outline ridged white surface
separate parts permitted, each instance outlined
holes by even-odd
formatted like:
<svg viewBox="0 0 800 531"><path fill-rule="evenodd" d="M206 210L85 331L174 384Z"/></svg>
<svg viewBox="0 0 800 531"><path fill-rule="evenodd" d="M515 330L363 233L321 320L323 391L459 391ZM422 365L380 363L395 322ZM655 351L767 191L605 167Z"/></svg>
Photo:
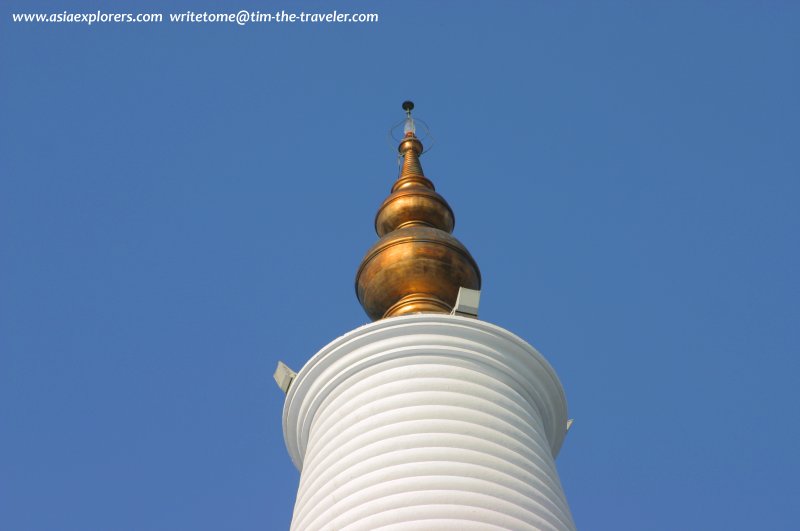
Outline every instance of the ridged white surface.
<svg viewBox="0 0 800 531"><path fill-rule="evenodd" d="M425 314L386 319L361 327L335 340L314 356L302 369L289 390L283 416L285 441L301 477L292 523L292 530L457 529L515 529L570 530L575 528L553 461L563 440L567 418L563 390L552 368L535 349L508 331L483 321L455 316Z"/></svg>

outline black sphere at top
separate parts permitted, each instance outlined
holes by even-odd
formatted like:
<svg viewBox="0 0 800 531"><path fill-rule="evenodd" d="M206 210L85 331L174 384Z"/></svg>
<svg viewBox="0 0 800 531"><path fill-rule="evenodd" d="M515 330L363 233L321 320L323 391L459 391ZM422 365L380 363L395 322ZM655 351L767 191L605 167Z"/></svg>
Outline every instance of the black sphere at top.
<svg viewBox="0 0 800 531"><path fill-rule="evenodd" d="M408 100L403 102L402 107L405 111L409 112L414 109L414 104L412 101Z"/></svg>

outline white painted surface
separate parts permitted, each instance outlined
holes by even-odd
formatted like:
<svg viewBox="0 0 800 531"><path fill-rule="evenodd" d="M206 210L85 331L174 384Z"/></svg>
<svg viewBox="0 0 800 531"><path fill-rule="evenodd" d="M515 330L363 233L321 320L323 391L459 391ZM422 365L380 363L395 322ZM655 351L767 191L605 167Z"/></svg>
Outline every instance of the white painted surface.
<svg viewBox="0 0 800 531"><path fill-rule="evenodd" d="M284 409L283 426L287 449L302 474L292 522L292 530L457 529L517 529L570 530L575 528L553 461L564 439L567 415L563 390L553 370L535 349L507 330L476 319L436 314L421 314L384 319L359 328L329 343L306 364L291 384Z"/></svg>

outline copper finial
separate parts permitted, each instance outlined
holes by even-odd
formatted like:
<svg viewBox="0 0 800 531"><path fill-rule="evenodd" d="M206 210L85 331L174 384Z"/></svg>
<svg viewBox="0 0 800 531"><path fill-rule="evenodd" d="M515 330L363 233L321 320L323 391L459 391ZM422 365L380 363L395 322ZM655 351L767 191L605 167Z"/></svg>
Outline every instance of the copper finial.
<svg viewBox="0 0 800 531"><path fill-rule="evenodd" d="M422 143L417 137L411 111L414 107L413 102L407 101L402 104L407 116L398 150L404 159L400 175L375 216L375 230L381 238L366 254L356 275L356 288L358 299L372 320L413 313L449 313L454 305L459 287L480 289L480 274L477 264L464 246L451 233L454 226L453 212L442 196L436 192L433 183L425 177L419 159L423 149Z"/></svg>

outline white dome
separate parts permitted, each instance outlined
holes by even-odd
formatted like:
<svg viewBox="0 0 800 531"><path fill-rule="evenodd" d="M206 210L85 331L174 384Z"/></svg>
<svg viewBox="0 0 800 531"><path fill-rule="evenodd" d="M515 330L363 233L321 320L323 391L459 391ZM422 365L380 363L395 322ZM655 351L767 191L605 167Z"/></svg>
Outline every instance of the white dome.
<svg viewBox="0 0 800 531"><path fill-rule="evenodd" d="M552 368L534 348L504 329L476 319L436 314L420 314L380 320L357 329L328 344L303 367L289 389L283 415L284 437L293 461L302 472L292 523L293 530L454 529L528 529L571 530L575 527L553 462L566 433L567 413L563 390Z"/></svg>

